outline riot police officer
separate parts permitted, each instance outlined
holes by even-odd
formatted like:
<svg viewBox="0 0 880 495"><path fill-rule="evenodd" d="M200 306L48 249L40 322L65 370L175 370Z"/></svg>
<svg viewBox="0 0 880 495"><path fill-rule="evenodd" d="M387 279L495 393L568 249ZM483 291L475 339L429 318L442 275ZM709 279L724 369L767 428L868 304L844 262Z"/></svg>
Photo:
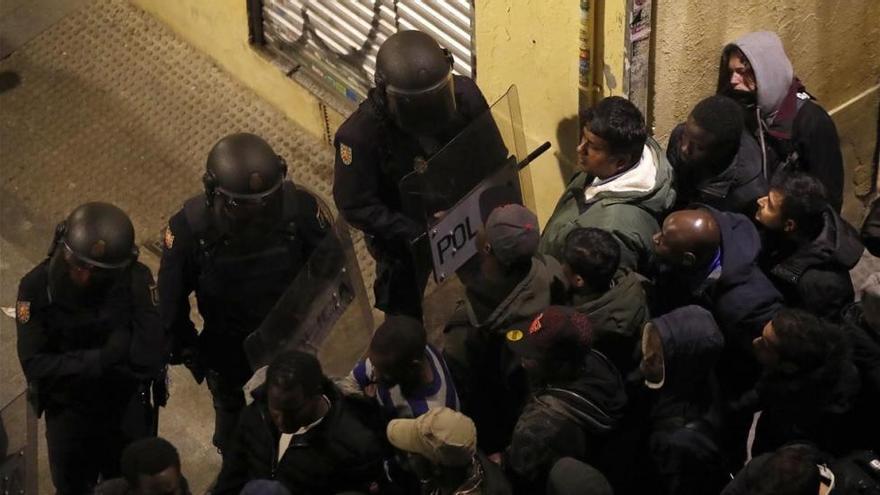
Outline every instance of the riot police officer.
<svg viewBox="0 0 880 495"><path fill-rule="evenodd" d="M401 179L430 158L472 121L488 110L487 102L472 79L452 74L452 56L429 35L418 31L401 31L389 37L381 46L376 59L375 86L369 92L367 98L337 131L334 143L336 150L333 196L338 209L347 222L365 233L369 249L377 262L377 277L374 287L376 307L390 314L402 314L422 318L421 301L430 268L430 257L424 245L412 249L412 241L425 232L425 219L404 208L398 187Z"/></svg>
<svg viewBox="0 0 880 495"><path fill-rule="evenodd" d="M164 234L164 250L159 273L160 303L163 325L172 338L171 364L187 364L199 382L205 377L212 395L215 411L214 445L222 452L246 401L242 388L252 373L242 346L245 337L259 326L328 231L328 221L319 208L315 197L286 180L287 165L261 137L240 132L224 137L210 151L203 180L204 192L186 201L183 208L171 218ZM198 309L204 321L203 331L198 334L190 316L189 294L196 293Z"/></svg>
<svg viewBox="0 0 880 495"><path fill-rule="evenodd" d="M19 358L29 386L29 398L38 414L45 413L49 461L54 484L59 494L89 494L101 475L104 479L119 475L119 457L124 446L132 440L152 434L148 387L150 381L159 377L164 367L164 347L156 289L150 269L139 262L132 223L124 212L111 204L94 202L80 205L57 227L48 258L23 277L20 283L16 308Z"/></svg>

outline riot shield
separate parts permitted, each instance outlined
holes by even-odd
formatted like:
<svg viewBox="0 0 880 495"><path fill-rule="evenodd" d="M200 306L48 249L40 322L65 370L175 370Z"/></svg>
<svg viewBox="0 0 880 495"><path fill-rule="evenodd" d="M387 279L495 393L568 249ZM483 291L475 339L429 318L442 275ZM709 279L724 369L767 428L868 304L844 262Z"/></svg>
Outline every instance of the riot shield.
<svg viewBox="0 0 880 495"><path fill-rule="evenodd" d="M435 281L441 283L449 279L454 272L476 252L473 239L490 212L501 204L530 202L531 189L526 176L520 177L520 168L526 157L525 144L516 86L512 87L482 115L476 119L424 164L402 179L400 187L404 207L408 212L418 212L410 216L423 218L427 229L425 237L430 247L433 264Z"/></svg>
<svg viewBox="0 0 880 495"><path fill-rule="evenodd" d="M277 353L286 350L295 349L317 354L325 340L334 332L338 330L350 335L362 335L365 343L373 331L372 314L348 226L340 217L334 221L331 229L258 328L245 339L244 349L252 369L257 370L268 364ZM326 208L322 208L326 218L330 218Z"/></svg>
<svg viewBox="0 0 880 495"><path fill-rule="evenodd" d="M0 409L0 493L7 494L37 494L37 419L26 399L26 392L22 393Z"/></svg>

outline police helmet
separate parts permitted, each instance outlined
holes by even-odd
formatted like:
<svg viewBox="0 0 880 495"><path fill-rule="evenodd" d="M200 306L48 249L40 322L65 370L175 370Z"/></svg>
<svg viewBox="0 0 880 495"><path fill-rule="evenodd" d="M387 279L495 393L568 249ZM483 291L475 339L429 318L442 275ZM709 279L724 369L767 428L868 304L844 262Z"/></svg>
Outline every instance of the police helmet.
<svg viewBox="0 0 880 495"><path fill-rule="evenodd" d="M385 108L400 128L418 134L432 134L441 129L452 119L456 111L452 71L453 61L451 53L442 47L429 35L423 32L411 30L398 32L387 38L378 51L376 62L375 83L384 101Z"/></svg>
<svg viewBox="0 0 880 495"><path fill-rule="evenodd" d="M66 219L57 226L52 253L61 248L68 263L86 269L118 270L128 266L138 257L138 251L134 241L134 229L131 221L126 213L112 204L100 202L90 202L77 207Z"/></svg>
<svg viewBox="0 0 880 495"><path fill-rule="evenodd" d="M220 196L231 206L261 203L281 189L287 170L286 162L273 151L272 147L261 137L248 133L239 133L226 136L217 142L208 154L207 169L203 177L203 182L208 203L212 204L215 197Z"/></svg>

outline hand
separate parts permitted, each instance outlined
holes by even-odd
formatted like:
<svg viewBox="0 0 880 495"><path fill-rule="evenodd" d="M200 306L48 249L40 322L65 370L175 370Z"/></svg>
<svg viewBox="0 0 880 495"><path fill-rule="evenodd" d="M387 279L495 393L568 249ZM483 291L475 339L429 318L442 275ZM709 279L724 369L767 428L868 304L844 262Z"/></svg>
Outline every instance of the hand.
<svg viewBox="0 0 880 495"><path fill-rule="evenodd" d="M128 357L131 340L130 332L126 329L122 330L118 329L111 333L104 345L101 349L99 355L100 363L102 369L106 369L111 366L127 358Z"/></svg>
<svg viewBox="0 0 880 495"><path fill-rule="evenodd" d="M501 452L497 452L488 456L488 459L492 462L498 465L502 465L502 454Z"/></svg>

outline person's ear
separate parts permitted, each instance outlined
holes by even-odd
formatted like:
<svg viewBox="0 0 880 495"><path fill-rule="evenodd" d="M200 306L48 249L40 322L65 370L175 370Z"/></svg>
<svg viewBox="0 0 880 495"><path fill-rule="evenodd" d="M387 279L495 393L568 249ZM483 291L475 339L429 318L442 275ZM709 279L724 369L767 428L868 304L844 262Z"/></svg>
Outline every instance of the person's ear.
<svg viewBox="0 0 880 495"><path fill-rule="evenodd" d="M797 230L797 223L792 219L788 219L783 222L783 231L786 233L791 233Z"/></svg>
<svg viewBox="0 0 880 495"><path fill-rule="evenodd" d="M696 257L694 253L690 252L685 252L682 256L682 265L689 268L696 266Z"/></svg>
<svg viewBox="0 0 880 495"><path fill-rule="evenodd" d="M574 274L574 286L579 289L584 287L585 286L585 282L582 276L576 274L575 276Z"/></svg>
<svg viewBox="0 0 880 495"><path fill-rule="evenodd" d="M618 155L614 157L614 163L616 172L619 173L630 167L630 161L628 156L622 155Z"/></svg>

